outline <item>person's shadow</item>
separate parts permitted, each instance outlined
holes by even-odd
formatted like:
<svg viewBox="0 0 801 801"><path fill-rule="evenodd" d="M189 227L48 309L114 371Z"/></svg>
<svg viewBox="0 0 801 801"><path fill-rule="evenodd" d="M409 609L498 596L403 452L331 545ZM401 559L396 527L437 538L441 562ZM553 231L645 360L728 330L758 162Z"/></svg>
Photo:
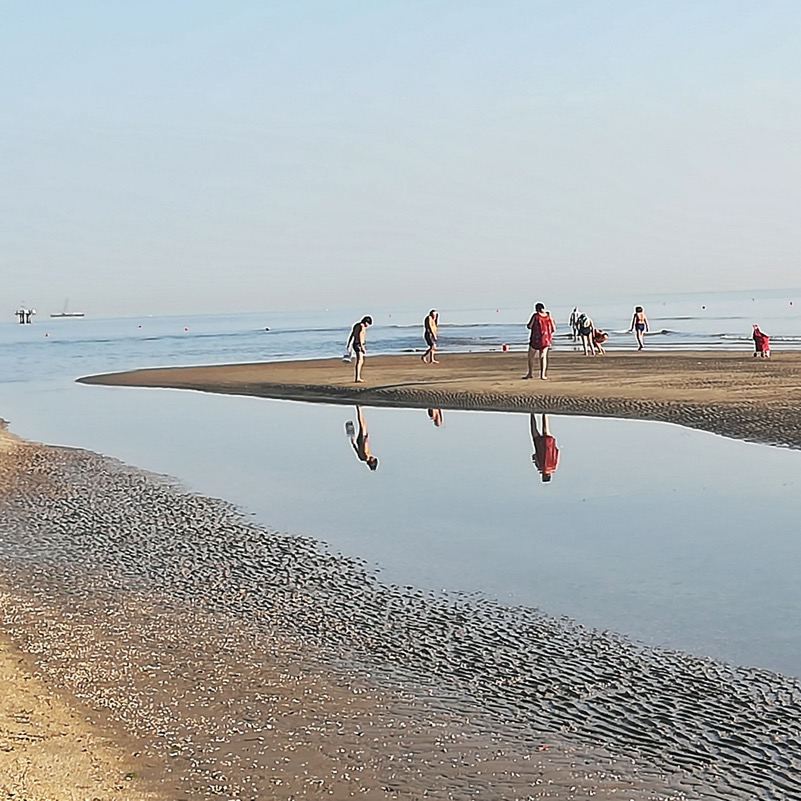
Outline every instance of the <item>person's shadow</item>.
<svg viewBox="0 0 801 801"><path fill-rule="evenodd" d="M548 415L542 413L542 431L538 430L536 416L532 411L530 415L530 428L533 450L532 459L541 476L542 482L550 482L559 462L559 451L555 440L550 431Z"/></svg>
<svg viewBox="0 0 801 801"><path fill-rule="evenodd" d="M369 435L366 422L361 407L357 405L356 413L358 424L358 433L351 420L346 423L346 432L350 439L351 444L358 458L368 466L370 470L375 471L378 466L378 458L373 455L370 450Z"/></svg>

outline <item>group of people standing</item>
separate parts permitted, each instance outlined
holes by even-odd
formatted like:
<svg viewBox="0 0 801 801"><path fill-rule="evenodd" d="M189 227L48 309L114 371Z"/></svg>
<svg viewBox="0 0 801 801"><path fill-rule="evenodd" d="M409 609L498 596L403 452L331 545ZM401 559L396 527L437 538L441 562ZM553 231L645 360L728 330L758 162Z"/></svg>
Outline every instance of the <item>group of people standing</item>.
<svg viewBox="0 0 801 801"><path fill-rule="evenodd" d="M538 302L527 324L529 332L528 369L524 379L532 379L536 368L540 379L547 379L548 352L552 346L557 324L550 312L546 310L543 303ZM596 327L587 314L574 307L570 317L570 325L573 332L573 339L582 343L585 355L605 355L603 345L609 338L607 333ZM355 383L363 383L362 372L366 350L366 330L374 322L368 314L354 325L347 340L345 360L350 362L352 353L355 358ZM438 343L439 313L433 308L425 318L423 326L426 349L421 358L423 363L432 364L439 363L435 357ZM639 351L643 349L644 333L648 331L648 321L642 306L637 306L632 319L630 331L635 333Z"/></svg>

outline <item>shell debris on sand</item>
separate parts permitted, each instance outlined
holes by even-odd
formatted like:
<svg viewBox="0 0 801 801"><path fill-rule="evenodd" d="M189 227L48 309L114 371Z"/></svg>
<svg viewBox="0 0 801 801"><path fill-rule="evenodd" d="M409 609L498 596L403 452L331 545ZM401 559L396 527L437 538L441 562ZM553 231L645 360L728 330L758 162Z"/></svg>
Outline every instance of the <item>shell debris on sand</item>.
<svg viewBox="0 0 801 801"><path fill-rule="evenodd" d="M165 773L192 797L264 798L270 797L467 798L801 799L801 689L797 681L766 671L733 667L679 653L652 649L526 608L511 608L474 596L428 593L381 583L361 562L330 553L312 539L273 532L252 524L228 503L187 493L169 478L151 475L89 452L29 445L14 452L19 468L12 490L1 491L0 585L3 628L35 659L42 673L139 739L150 756L166 760Z"/></svg>

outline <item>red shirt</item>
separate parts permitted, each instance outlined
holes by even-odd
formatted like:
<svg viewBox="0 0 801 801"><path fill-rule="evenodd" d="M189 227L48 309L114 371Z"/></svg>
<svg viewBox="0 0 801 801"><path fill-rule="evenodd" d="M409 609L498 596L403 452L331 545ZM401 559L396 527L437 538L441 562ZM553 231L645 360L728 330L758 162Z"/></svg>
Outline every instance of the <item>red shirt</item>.
<svg viewBox="0 0 801 801"><path fill-rule="evenodd" d="M548 312L542 313L537 312L532 317L530 321L530 347L535 350L541 350L551 347L552 344L555 327L552 317Z"/></svg>

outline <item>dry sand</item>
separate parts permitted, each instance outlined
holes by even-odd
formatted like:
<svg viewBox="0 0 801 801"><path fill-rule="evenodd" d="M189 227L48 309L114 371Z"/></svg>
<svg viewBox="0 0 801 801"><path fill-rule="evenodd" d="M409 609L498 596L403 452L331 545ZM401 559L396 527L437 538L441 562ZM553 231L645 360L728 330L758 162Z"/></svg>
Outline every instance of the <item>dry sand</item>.
<svg viewBox="0 0 801 801"><path fill-rule="evenodd" d="M663 421L748 440L801 448L801 353L776 354L772 360L754 359L749 354L689 353L614 353L592 358L559 352L552 354L547 381L520 379L525 373L525 356L517 353L442 355L440 365L422 365L419 356L367 357L363 384L353 384L352 368L338 360L154 369L83 378L81 382L114 385L183 388L214 392L323 402L427 408L529 411Z"/></svg>

